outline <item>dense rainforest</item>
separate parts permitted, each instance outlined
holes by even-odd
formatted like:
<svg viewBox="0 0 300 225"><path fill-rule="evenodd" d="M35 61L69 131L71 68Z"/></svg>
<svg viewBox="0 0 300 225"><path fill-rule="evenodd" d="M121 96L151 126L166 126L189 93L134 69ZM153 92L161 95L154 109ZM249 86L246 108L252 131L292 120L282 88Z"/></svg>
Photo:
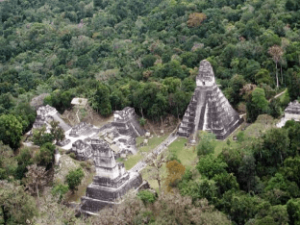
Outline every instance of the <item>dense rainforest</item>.
<svg viewBox="0 0 300 225"><path fill-rule="evenodd" d="M262 113L265 119L280 117L288 103L300 98L300 2L296 0L129 0L50 0L0 0L0 141L0 223L8 224L53 224L112 224L111 218L121 218L110 212L106 212L106 221L82 221L74 217L74 213L61 204L61 199L48 199L36 206L35 201L37 191L32 192L34 199L24 187L28 171L38 171L33 165L43 166L46 171L51 170L55 148L51 143L55 137L46 137L39 143L41 147L35 155L27 148L20 148L21 139L25 133L31 129L36 116L35 111L29 104L32 98L44 93L50 93L43 101L61 112L69 108L73 97L87 98L91 107L102 116L109 116L115 111L131 105L142 118L153 121L162 121L167 114L181 119L195 90L195 79L200 61L206 59L212 64L218 84L229 101L239 113L246 113L246 121L253 124ZM290 122L280 129L273 128L253 138L245 138L243 132L239 133L236 144L225 143L221 153L216 158L214 152L215 138L204 135L197 148L198 162L196 168L187 168L183 176L169 183L176 194L155 196L147 192L139 193L139 198L128 202L126 207L120 207L116 210L123 218L117 224L290 224L300 224L300 172L300 123ZM285 90L281 99L272 97ZM61 192L64 187L59 185L54 192ZM183 202L181 206L176 207L175 200ZM43 171L39 171L34 175L43 177ZM52 213L47 218L40 215L46 215L49 209ZM41 177L38 188L45 183ZM171 158L180 163L175 154ZM125 210L131 205L131 214Z"/></svg>

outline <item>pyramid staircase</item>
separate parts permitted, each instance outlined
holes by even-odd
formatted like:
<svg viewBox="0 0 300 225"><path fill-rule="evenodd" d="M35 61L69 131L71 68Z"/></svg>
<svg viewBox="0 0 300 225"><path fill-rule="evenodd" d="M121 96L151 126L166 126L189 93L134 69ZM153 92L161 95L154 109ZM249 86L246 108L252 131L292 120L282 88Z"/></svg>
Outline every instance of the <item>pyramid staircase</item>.
<svg viewBox="0 0 300 225"><path fill-rule="evenodd" d="M179 127L177 134L180 136L187 137L187 138L191 137L192 140L195 141L198 130L205 130L213 132L216 136L217 139L224 139L238 127L243 121L240 117L238 113L233 109L228 101L217 85L213 81L213 83L207 86L201 84L197 86ZM209 76L214 77L213 71L210 64L206 61L206 67L211 67L206 69L206 76L208 75L207 70L210 71ZM202 72L203 71L199 71L199 77ZM201 79L207 79L206 77Z"/></svg>

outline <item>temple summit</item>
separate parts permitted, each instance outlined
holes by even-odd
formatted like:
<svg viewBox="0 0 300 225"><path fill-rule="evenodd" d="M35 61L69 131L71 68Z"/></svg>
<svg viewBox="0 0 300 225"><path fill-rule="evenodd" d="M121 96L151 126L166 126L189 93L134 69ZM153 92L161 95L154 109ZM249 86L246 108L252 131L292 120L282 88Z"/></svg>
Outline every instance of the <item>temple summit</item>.
<svg viewBox="0 0 300 225"><path fill-rule="evenodd" d="M196 85L197 85L192 98L184 115L177 134L191 139L192 144L196 139L196 135L199 130L209 131L215 134L217 139L224 139L234 131L243 121L243 120L239 115L232 107L224 95L215 82L215 77L212 66L206 59L200 62L199 72L196 78Z"/></svg>

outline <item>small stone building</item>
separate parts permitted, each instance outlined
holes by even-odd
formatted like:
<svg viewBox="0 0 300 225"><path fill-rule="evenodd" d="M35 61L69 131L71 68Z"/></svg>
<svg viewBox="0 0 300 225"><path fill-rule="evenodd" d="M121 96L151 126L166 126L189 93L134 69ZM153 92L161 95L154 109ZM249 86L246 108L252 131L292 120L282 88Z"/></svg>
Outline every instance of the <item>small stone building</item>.
<svg viewBox="0 0 300 225"><path fill-rule="evenodd" d="M285 125L286 121L291 120L300 121L300 104L296 99L294 102L290 102L288 106L285 110L285 114L283 118L281 120L276 126L279 127L283 127Z"/></svg>
<svg viewBox="0 0 300 225"><path fill-rule="evenodd" d="M293 102L289 103L288 107L285 110L285 118L288 120L293 120L300 121L300 103L296 100Z"/></svg>
<svg viewBox="0 0 300 225"><path fill-rule="evenodd" d="M88 99L84 98L73 98L71 102L71 105L81 108L85 108L86 107L88 103Z"/></svg>

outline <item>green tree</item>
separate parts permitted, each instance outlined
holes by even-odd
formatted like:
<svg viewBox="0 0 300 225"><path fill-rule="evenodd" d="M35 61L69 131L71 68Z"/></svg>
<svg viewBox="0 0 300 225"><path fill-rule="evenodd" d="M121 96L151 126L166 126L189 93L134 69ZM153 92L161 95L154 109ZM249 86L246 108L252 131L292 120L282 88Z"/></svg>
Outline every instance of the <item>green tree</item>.
<svg viewBox="0 0 300 225"><path fill-rule="evenodd" d="M55 142L61 141L65 138L64 131L60 126L59 128L59 122L57 121L51 121L50 123L51 127L50 131L54 139L55 140L57 141Z"/></svg>
<svg viewBox="0 0 300 225"><path fill-rule="evenodd" d="M144 204L145 204L152 203L150 204L154 203L157 197L158 196L154 195L156 194L148 190L143 190L139 192L138 191L137 197L138 195L138 198L142 200Z"/></svg>
<svg viewBox="0 0 300 225"><path fill-rule="evenodd" d="M288 180L296 182L299 187L300 185L300 176L299 178L300 170L300 157L298 156L294 158L288 157L290 158L285 159L284 164L284 165L282 168L282 173Z"/></svg>
<svg viewBox="0 0 300 225"><path fill-rule="evenodd" d="M30 106L30 104L26 102L19 102L13 110L13 114L17 117L22 125L23 129L23 133L26 132L31 129L33 123L34 123L36 116L36 112L34 108Z"/></svg>
<svg viewBox="0 0 300 225"><path fill-rule="evenodd" d="M219 159L214 158L212 155L206 155L208 156L201 157L197 165L197 168L201 175L205 176L210 179L214 177L216 174L220 174L224 172L226 172L227 164Z"/></svg>
<svg viewBox="0 0 300 225"><path fill-rule="evenodd" d="M0 116L0 140L5 144L7 144L14 149L18 148L20 146L20 142L22 134L22 126L21 124L16 117L10 114L6 115L4 115Z"/></svg>
<svg viewBox="0 0 300 225"><path fill-rule="evenodd" d="M221 161L225 162L228 166L226 169L228 173L238 174L238 170L241 164L242 164L244 152L238 147L234 148L230 146L227 146L223 148L222 151L218 157Z"/></svg>
<svg viewBox="0 0 300 225"><path fill-rule="evenodd" d="M239 103L242 99L241 90L246 83L246 82L243 76L236 74L230 79L229 84L229 89L228 87L225 91L226 96L230 102L231 104L235 105Z"/></svg>
<svg viewBox="0 0 300 225"><path fill-rule="evenodd" d="M278 71L277 66L278 68L278 62L279 62L281 58L284 53L282 48L280 46L276 45L275 45L271 47L270 47L268 51L268 52L272 57L272 58L276 65L276 85L278 89L279 86Z"/></svg>
<svg viewBox="0 0 300 225"><path fill-rule="evenodd" d="M265 93L263 89L261 88L255 88L252 92L251 94L250 94L246 97L247 101L246 105L247 113L247 120L250 122L254 122L259 114L261 114L266 112L269 110L268 106L269 104L265 97Z"/></svg>
<svg viewBox="0 0 300 225"><path fill-rule="evenodd" d="M252 93L252 100L257 108L261 109L262 112L267 111L268 107L268 102L265 97L265 93L263 89L259 88L256 88Z"/></svg>
<svg viewBox="0 0 300 225"><path fill-rule="evenodd" d="M52 167L54 160L55 149L55 145L52 145L54 144L48 142L48 143L43 144L40 149L37 155L35 160L39 165L44 166L48 169Z"/></svg>
<svg viewBox="0 0 300 225"><path fill-rule="evenodd" d="M288 201L287 205L287 209L291 225L299 225L300 223L300 198L296 198L298 199L292 199Z"/></svg>
<svg viewBox="0 0 300 225"><path fill-rule="evenodd" d="M266 162L266 164L264 165L277 166L283 164L284 159L291 155L291 153L289 149L289 144L290 142L287 131L283 129L278 129L274 128L270 130L269 130L264 134L262 138L263 140L263 148L265 153L266 154L261 156L264 158L258 158Z"/></svg>
<svg viewBox="0 0 300 225"><path fill-rule="evenodd" d="M16 160L14 157L14 153L12 149L7 145L4 145L0 140L0 156L1 154L0 161L0 180L4 180L8 178L9 176L13 176L15 171L15 168Z"/></svg>
<svg viewBox="0 0 300 225"><path fill-rule="evenodd" d="M212 133L205 132L201 132L200 135L200 141L197 147L197 154L200 158L200 156L204 156L209 154L213 154L216 146L216 138L214 134Z"/></svg>
<svg viewBox="0 0 300 225"><path fill-rule="evenodd" d="M156 57L152 55L147 55L143 57L141 61L144 68L148 68L153 66L155 61L156 61Z"/></svg>
<svg viewBox="0 0 300 225"><path fill-rule="evenodd" d="M182 64L188 66L186 67L192 68L196 67L199 62L199 60L197 54L193 52L185 52L179 56L182 58Z"/></svg>
<svg viewBox="0 0 300 225"><path fill-rule="evenodd" d="M32 164L32 156L29 149L27 148L23 148L22 150L21 148L19 155L16 157L17 161L17 167L15 173L15 178L21 180L24 176L27 171L28 171L27 166Z"/></svg>
<svg viewBox="0 0 300 225"><path fill-rule="evenodd" d="M67 185L68 183L69 188L72 192L74 195L75 189L76 191L78 187L81 183L81 181L84 176L84 174L81 168L76 168L78 169L71 170L66 177Z"/></svg>
<svg viewBox="0 0 300 225"><path fill-rule="evenodd" d="M300 97L300 74L293 73L291 76L290 82L288 84L288 92L290 97L292 101L295 100Z"/></svg>
<svg viewBox="0 0 300 225"><path fill-rule="evenodd" d="M13 183L9 183L6 181L0 181L0 206L1 210L0 217L0 222L2 218L3 224L25 224L29 221L35 216L37 211L34 199L29 195L25 191L23 186L19 185L17 182Z"/></svg>
<svg viewBox="0 0 300 225"><path fill-rule="evenodd" d="M253 155L248 153L243 156L241 164L238 170L238 180L240 184L246 186L243 188L249 192L252 190L255 184L256 166L255 161L255 157L254 159Z"/></svg>
<svg viewBox="0 0 300 225"><path fill-rule="evenodd" d="M264 83L270 85L274 84L273 83L273 81L270 75L270 72L266 69L261 69L257 72L259 73L256 73L255 78L256 84Z"/></svg>
<svg viewBox="0 0 300 225"><path fill-rule="evenodd" d="M279 173L276 173L274 177L271 178L268 182L266 186L265 191L271 191L276 192L274 191L279 190L283 192L280 196L280 193L277 197L277 198L280 202L278 203L286 203L287 200L291 197L299 197L300 192L299 188L295 182L292 182L286 179L283 174Z"/></svg>
<svg viewBox="0 0 300 225"><path fill-rule="evenodd" d="M254 218L258 211L259 211L259 206L258 208L259 203L263 202L263 200L256 196L251 196L247 194L240 192L233 191L229 191L224 194L222 199L218 202L219 208L223 209L230 217L232 221L233 221L237 224L246 224L246 222L250 219Z"/></svg>
<svg viewBox="0 0 300 225"><path fill-rule="evenodd" d="M297 122L293 120L289 120L291 121L287 121L284 127L285 130L286 128L288 132L288 136L290 140L290 145L289 149L292 150L289 152L291 152L290 156L294 156L299 152L300 148L300 124Z"/></svg>
<svg viewBox="0 0 300 225"><path fill-rule="evenodd" d="M216 183L216 185L218 189L218 193L220 197L221 196L227 191L232 190L237 190L239 189L239 185L237 181L235 176L232 173L230 174L226 172L226 173L217 174L211 179L214 180Z"/></svg>
<svg viewBox="0 0 300 225"><path fill-rule="evenodd" d="M107 86L101 83L97 86L97 88L96 92L92 100L92 104L93 108L97 110L101 115L106 116L110 115L112 111L112 108L109 97L110 96L110 92Z"/></svg>
<svg viewBox="0 0 300 225"><path fill-rule="evenodd" d="M52 143L54 139L54 138L52 134L46 133L46 126L42 126L44 127L38 128L33 130L33 134L32 139L34 143L35 144L41 146L46 143Z"/></svg>
<svg viewBox="0 0 300 225"><path fill-rule="evenodd" d="M273 98L275 99L272 99L269 105L270 111L270 115L275 118L277 118L281 115L282 111L282 110L280 106L280 99L276 98L278 99Z"/></svg>

